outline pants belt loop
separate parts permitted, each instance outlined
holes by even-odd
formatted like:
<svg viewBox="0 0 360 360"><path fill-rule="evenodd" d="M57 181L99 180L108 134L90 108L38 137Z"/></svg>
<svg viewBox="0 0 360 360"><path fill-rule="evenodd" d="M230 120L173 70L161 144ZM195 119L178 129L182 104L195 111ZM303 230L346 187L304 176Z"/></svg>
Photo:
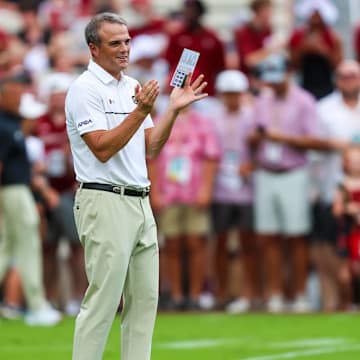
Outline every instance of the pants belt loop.
<svg viewBox="0 0 360 360"><path fill-rule="evenodd" d="M79 190L81 190L83 186L83 182L82 181L79 185Z"/></svg>

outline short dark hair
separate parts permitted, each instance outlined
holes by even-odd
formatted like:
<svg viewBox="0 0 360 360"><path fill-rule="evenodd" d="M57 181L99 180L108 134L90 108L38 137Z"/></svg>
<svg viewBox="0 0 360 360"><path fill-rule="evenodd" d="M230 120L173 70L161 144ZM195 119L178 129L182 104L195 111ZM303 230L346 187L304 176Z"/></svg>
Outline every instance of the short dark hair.
<svg viewBox="0 0 360 360"><path fill-rule="evenodd" d="M115 23L127 26L127 22L121 17L115 13L109 12L104 12L98 14L92 18L85 28L85 38L88 45L92 43L97 46L101 44L101 39L98 33L98 30L102 23L107 22L111 23Z"/></svg>
<svg viewBox="0 0 360 360"><path fill-rule="evenodd" d="M201 15L205 14L207 10L205 5L203 1L199 0L185 0L184 3L184 7L195 7L198 11L200 15Z"/></svg>
<svg viewBox="0 0 360 360"><path fill-rule="evenodd" d="M265 7L273 5L271 0L253 0L250 5L251 10L256 13L262 8Z"/></svg>

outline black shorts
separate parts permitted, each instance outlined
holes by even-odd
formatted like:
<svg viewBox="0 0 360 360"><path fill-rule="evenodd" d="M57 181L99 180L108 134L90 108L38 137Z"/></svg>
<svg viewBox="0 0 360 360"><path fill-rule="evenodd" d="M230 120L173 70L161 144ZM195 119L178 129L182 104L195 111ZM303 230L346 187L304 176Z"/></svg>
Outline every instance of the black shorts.
<svg viewBox="0 0 360 360"><path fill-rule="evenodd" d="M310 239L312 243L320 243L334 245L336 244L339 231L338 230L337 221L332 212L332 205L318 202L312 205L312 230L310 235Z"/></svg>
<svg viewBox="0 0 360 360"><path fill-rule="evenodd" d="M211 211L212 229L214 233L226 232L234 228L238 228L242 230L249 231L254 231L254 223L253 204L237 204L217 203L213 203L211 207Z"/></svg>

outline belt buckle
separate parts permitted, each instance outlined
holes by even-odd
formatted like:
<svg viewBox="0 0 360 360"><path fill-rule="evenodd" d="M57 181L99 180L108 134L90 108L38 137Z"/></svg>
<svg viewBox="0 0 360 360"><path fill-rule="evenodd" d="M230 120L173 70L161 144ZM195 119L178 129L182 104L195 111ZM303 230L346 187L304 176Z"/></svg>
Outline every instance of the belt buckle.
<svg viewBox="0 0 360 360"><path fill-rule="evenodd" d="M149 193L149 188L143 188L142 191L142 196L141 194L142 198L145 198Z"/></svg>
<svg viewBox="0 0 360 360"><path fill-rule="evenodd" d="M117 186L114 186L112 189L113 192L117 194L121 194L122 192L122 188Z"/></svg>

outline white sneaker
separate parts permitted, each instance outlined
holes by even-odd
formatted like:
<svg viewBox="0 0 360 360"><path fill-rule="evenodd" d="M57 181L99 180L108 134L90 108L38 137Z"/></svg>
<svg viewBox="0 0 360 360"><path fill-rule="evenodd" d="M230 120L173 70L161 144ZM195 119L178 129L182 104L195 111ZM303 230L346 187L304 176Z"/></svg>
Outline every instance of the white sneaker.
<svg viewBox="0 0 360 360"><path fill-rule="evenodd" d="M66 303L65 310L66 315L70 316L71 317L76 317L80 310L80 302L76 300L71 300Z"/></svg>
<svg viewBox="0 0 360 360"><path fill-rule="evenodd" d="M293 312L298 313L304 313L311 312L311 307L306 297L302 295L303 296L297 296L291 307Z"/></svg>
<svg viewBox="0 0 360 360"><path fill-rule="evenodd" d="M281 295L272 295L267 302L267 306L266 304L267 310L271 313L279 313L284 311L285 309L285 304Z"/></svg>
<svg viewBox="0 0 360 360"><path fill-rule="evenodd" d="M229 304L227 305L226 310L228 313L235 314L243 313L249 311L251 304L249 300L245 298L237 298Z"/></svg>
<svg viewBox="0 0 360 360"><path fill-rule="evenodd" d="M15 320L20 319L23 315L23 314L19 307L18 307L5 304L0 306L0 316L8 320Z"/></svg>
<svg viewBox="0 0 360 360"><path fill-rule="evenodd" d="M34 311L28 312L25 316L25 321L27 325L34 326L52 326L58 324L62 319L62 314L58 311L49 306L42 309Z"/></svg>
<svg viewBox="0 0 360 360"><path fill-rule="evenodd" d="M210 310L214 308L215 304L215 299L212 293L208 292L205 292L200 295L198 299L198 303L199 307L203 310Z"/></svg>

